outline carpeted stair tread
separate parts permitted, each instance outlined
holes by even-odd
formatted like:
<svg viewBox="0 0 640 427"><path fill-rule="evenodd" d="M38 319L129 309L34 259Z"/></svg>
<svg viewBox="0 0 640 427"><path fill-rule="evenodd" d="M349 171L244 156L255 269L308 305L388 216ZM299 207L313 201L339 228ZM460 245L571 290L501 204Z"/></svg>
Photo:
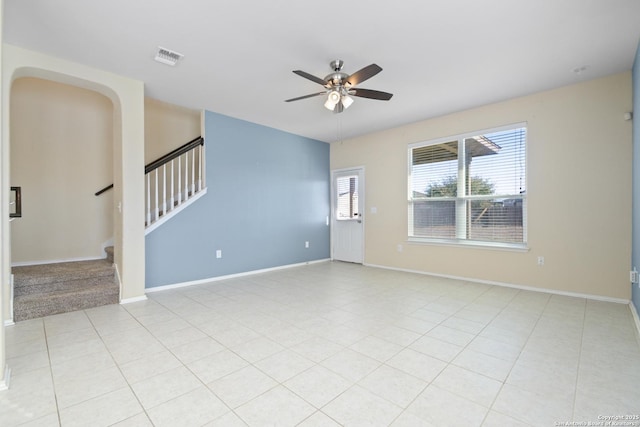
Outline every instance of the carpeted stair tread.
<svg viewBox="0 0 640 427"><path fill-rule="evenodd" d="M77 289L66 291L59 291L42 294L31 294L16 296L14 300L14 304L19 303L26 303L41 306L51 305L55 300L59 301L65 298L75 296L79 297L80 299L90 297L99 297L105 295L109 296L114 295L118 296L119 290L113 283L104 283L81 289Z"/></svg>
<svg viewBox="0 0 640 427"><path fill-rule="evenodd" d="M106 259L107 261L113 263L114 261L114 247L112 246L109 246L105 247Z"/></svg>
<svg viewBox="0 0 640 427"><path fill-rule="evenodd" d="M106 249L107 259L12 267L14 278L14 321L19 321L56 314L96 307L109 304L117 304L119 300L119 288L112 259L113 253Z"/></svg>
<svg viewBox="0 0 640 427"><path fill-rule="evenodd" d="M65 292L54 292L46 294L34 294L18 296L14 297L14 320L19 321L56 314L100 306L110 304L117 304L119 301L119 288L112 283L105 283L101 285L95 285L85 289Z"/></svg>
<svg viewBox="0 0 640 427"><path fill-rule="evenodd" d="M42 295L59 292L66 292L79 291L91 287L105 285L114 286L115 272L113 271L108 275L99 275L92 277L68 280L58 278L54 281L39 283L14 285L14 297L29 295Z"/></svg>
<svg viewBox="0 0 640 427"><path fill-rule="evenodd" d="M88 261L66 262L60 263L36 265L13 267L14 280L15 286L24 286L48 283L59 281L76 280L91 278L99 276L106 277L114 274L114 269L113 264L105 260L92 260Z"/></svg>

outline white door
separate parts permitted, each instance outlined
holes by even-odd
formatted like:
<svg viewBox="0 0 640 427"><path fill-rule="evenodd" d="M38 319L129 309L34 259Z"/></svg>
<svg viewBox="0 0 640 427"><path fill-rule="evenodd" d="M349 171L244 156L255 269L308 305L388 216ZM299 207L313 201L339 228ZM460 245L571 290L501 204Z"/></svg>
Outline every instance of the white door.
<svg viewBox="0 0 640 427"><path fill-rule="evenodd" d="M364 219L363 215L364 209L364 168L332 171L332 258L336 260L357 263L363 263L364 241L363 243Z"/></svg>

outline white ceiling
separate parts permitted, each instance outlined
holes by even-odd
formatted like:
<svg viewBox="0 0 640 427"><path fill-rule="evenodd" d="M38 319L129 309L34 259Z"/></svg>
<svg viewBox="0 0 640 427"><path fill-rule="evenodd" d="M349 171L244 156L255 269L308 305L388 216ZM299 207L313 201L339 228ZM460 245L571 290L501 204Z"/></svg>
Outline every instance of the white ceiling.
<svg viewBox="0 0 640 427"><path fill-rule="evenodd" d="M640 0L406 0L384 1L350 0L322 4L298 0L4 0L4 42L145 81L147 96L186 107L208 110L328 142L359 135L457 111L631 69L640 34ZM285 104L283 100L320 91L322 87L291 72L300 69L322 78L330 72L329 61L342 58L348 75L374 62L384 71L357 87L393 92L390 102L356 98L354 104L342 114L334 114L324 108L321 96ZM186 55L176 67L159 64L152 59L159 45ZM572 70L586 66L579 74Z"/></svg>

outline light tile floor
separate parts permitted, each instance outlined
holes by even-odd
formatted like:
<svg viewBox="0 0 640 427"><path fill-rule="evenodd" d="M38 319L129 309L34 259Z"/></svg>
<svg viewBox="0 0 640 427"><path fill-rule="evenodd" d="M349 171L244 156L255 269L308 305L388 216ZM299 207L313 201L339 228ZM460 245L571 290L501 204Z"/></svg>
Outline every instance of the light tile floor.
<svg viewBox="0 0 640 427"><path fill-rule="evenodd" d="M324 263L148 294L150 300L121 306L114 305L22 322L6 329L8 364L12 370L11 389L0 393L0 426L53 426L349 426L556 426L563 422L594 423L611 416L640 416L640 348L630 310L626 305L553 295L338 263ZM640 426L640 419L631 419L627 425Z"/></svg>

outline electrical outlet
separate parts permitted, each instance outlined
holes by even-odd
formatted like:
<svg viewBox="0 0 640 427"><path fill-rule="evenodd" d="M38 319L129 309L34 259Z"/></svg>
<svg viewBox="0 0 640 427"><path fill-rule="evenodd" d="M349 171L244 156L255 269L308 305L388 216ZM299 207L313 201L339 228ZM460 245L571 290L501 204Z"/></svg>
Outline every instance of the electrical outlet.
<svg viewBox="0 0 640 427"><path fill-rule="evenodd" d="M537 265L539 266L543 266L545 262L544 256L538 256L537 259Z"/></svg>
<svg viewBox="0 0 640 427"><path fill-rule="evenodd" d="M305 241L305 248L309 248L309 241Z"/></svg>
<svg viewBox="0 0 640 427"><path fill-rule="evenodd" d="M639 283L639 275L637 270L634 266L634 268L631 272L630 270L630 282L633 283Z"/></svg>
<svg viewBox="0 0 640 427"><path fill-rule="evenodd" d="M216 258L218 259L222 258L222 250L216 250Z"/></svg>
<svg viewBox="0 0 640 427"><path fill-rule="evenodd" d="M403 250L403 246L402 244L398 244L397 247L397 252L402 252Z"/></svg>

